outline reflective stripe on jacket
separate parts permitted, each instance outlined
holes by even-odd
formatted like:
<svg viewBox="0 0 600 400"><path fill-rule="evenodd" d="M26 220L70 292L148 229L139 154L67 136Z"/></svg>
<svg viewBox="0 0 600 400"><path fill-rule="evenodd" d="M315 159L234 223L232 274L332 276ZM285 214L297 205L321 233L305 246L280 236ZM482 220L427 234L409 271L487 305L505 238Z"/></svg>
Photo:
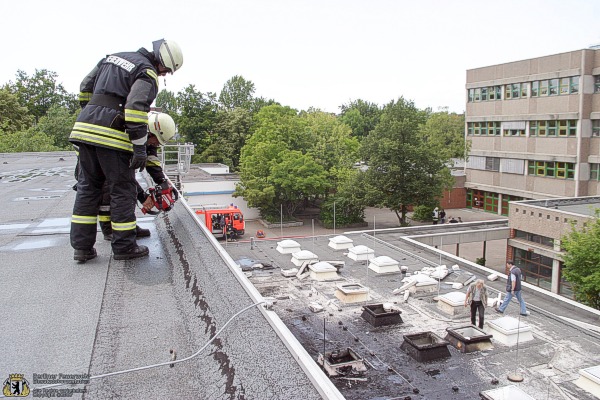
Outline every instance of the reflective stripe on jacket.
<svg viewBox="0 0 600 400"><path fill-rule="evenodd" d="M68 140L73 143L82 142L97 146L105 147L127 152L133 152L133 144L145 144L147 136L147 113L158 92L158 73L154 63L154 56L143 48L135 52L126 52L110 55L100 61L81 83L79 100L84 107L79 115ZM114 98L115 103L122 103L121 107L110 107L105 104L107 98ZM99 104L94 101L94 96L106 99Z"/></svg>

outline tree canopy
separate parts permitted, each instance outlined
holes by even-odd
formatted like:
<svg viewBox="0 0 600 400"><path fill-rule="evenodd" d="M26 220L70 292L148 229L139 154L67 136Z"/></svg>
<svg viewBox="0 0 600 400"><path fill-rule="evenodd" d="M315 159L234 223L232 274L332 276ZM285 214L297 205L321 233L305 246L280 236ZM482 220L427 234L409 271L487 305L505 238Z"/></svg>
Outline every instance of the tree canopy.
<svg viewBox="0 0 600 400"><path fill-rule="evenodd" d="M360 140L366 137L373 130L379 122L382 110L377 104L359 99L340 106L341 111L340 116L341 121L343 122L351 128L354 136Z"/></svg>
<svg viewBox="0 0 600 400"><path fill-rule="evenodd" d="M254 83L245 79L241 76L235 75L226 82L223 87L219 96L219 103L224 109L229 110L236 108L244 108L249 110L251 108L254 98L255 87Z"/></svg>
<svg viewBox="0 0 600 400"><path fill-rule="evenodd" d="M287 219L305 207L322 205L324 219L330 219L334 203L339 217L348 223L362 219L366 205L387 207L395 211L402 223L409 205L434 204L442 189L451 186L452 180L446 167L450 158L465 155L464 116L442 111L437 113L417 109L412 102L402 98L383 106L360 99L342 105L340 114L336 115L311 108L301 112L262 97L255 97L256 88L253 82L238 74L226 81L219 94L201 91L191 84L177 93L163 90L157 95L156 106L173 117L178 130L177 140L195 144L196 150L191 162L217 162L225 164L240 174L240 184L235 194L244 197L249 204L260 209L263 216L278 217L282 204ZM1 151L41 151L71 148L68 139L79 109L74 95L66 92L54 72L40 68L31 76L18 70L15 82L9 82L0 92L0 134L4 138Z"/></svg>
<svg viewBox="0 0 600 400"><path fill-rule="evenodd" d="M20 104L17 96L10 91L7 87L0 89L0 131L10 134L20 131L25 130L32 125L34 119L32 115L30 115L28 109Z"/></svg>
<svg viewBox="0 0 600 400"><path fill-rule="evenodd" d="M451 184L451 176L447 167L448 155L439 152L436 147L427 145L426 137L421 133L421 126L427 122L428 110L418 110L412 101L400 98L385 105L378 125L363 141L361 154L368 165L364 178L364 183L367 187L365 203L374 206L388 208L396 213L401 224L406 224L406 214L410 205L433 204L440 197L444 188Z"/></svg>
<svg viewBox="0 0 600 400"><path fill-rule="evenodd" d="M64 107L68 109L72 112L79 108L79 104L74 94L67 93L62 84L57 82L58 73L44 69L38 70L37 68L32 76L28 76L26 72L19 70L16 75L16 79L14 83L9 83L10 89L18 98L21 105L28 108L30 114L34 117L36 122L54 105Z"/></svg>
<svg viewBox="0 0 600 400"><path fill-rule="evenodd" d="M563 237L561 243L562 247L565 251L563 258L564 267L562 273L566 280L572 284L576 300L596 309L600 309L600 252L597 250L600 249L600 210L596 209L595 217L589 222L579 229L574 224L571 232Z"/></svg>

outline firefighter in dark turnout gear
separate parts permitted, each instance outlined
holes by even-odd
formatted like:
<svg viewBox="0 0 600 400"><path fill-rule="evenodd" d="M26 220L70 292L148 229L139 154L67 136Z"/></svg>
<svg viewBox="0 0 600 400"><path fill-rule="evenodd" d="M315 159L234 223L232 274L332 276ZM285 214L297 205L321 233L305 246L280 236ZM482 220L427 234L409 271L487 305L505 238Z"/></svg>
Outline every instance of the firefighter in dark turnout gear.
<svg viewBox="0 0 600 400"><path fill-rule="evenodd" d="M174 120L167 114L151 110L148 114L148 138L146 144L147 160L145 168L155 184L161 186L163 190L172 190L172 189L163 171L162 165L158 156L158 146L163 145L175 135L176 131L176 126ZM105 240L112 240L112 232L110 206L110 197L103 187L103 192L102 201L100 206L99 217L100 226ZM146 193L136 180L137 195L137 199L142 205L145 212L149 211L154 205L148 193ZM145 237L150 236L150 230L136 226L136 237Z"/></svg>
<svg viewBox="0 0 600 400"><path fill-rule="evenodd" d="M83 262L96 257L95 244L97 220L102 194L102 188L106 181L110 196L111 224L113 232L112 248L114 260L125 260L149 255L148 247L137 245L135 237L136 222L135 213L136 191L135 170L146 165L147 157L146 150L148 111L158 92L158 77L175 71L181 67L183 59L179 46L172 41L158 40L153 43L153 53L141 47L137 52L124 52L106 56L96 66L82 81L79 99L83 108L68 139L79 147L79 169L76 198L73 210L70 239L75 252L74 259Z"/></svg>

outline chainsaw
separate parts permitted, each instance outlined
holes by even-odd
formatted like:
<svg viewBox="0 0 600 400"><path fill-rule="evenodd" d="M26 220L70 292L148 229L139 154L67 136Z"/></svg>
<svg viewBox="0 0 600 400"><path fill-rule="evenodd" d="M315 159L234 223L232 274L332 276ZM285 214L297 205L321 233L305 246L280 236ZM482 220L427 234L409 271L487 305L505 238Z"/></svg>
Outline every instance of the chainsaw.
<svg viewBox="0 0 600 400"><path fill-rule="evenodd" d="M157 185L154 187L148 189L149 195L152 199L153 205L150 209L142 208L142 212L145 214L156 215L160 213L161 211L166 212L170 211L179 197L179 194L177 190L171 186L166 181L161 184Z"/></svg>

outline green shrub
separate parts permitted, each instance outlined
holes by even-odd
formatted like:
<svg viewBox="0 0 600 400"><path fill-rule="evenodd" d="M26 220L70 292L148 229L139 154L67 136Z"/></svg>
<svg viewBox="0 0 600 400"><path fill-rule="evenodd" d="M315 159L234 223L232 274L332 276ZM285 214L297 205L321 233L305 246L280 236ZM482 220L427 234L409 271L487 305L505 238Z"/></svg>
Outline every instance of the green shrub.
<svg viewBox="0 0 600 400"><path fill-rule="evenodd" d="M415 206L413 209L412 219L418 221L424 222L428 222L432 221L432 215L434 207L425 205L418 205L420 206Z"/></svg>
<svg viewBox="0 0 600 400"><path fill-rule="evenodd" d="M335 218L336 226L340 227L347 226L352 224L364 222L364 207L359 204L353 203L351 199L336 197L327 200L322 203L319 217L323 225L328 228L333 228L334 212L333 202L336 202L335 213Z"/></svg>

